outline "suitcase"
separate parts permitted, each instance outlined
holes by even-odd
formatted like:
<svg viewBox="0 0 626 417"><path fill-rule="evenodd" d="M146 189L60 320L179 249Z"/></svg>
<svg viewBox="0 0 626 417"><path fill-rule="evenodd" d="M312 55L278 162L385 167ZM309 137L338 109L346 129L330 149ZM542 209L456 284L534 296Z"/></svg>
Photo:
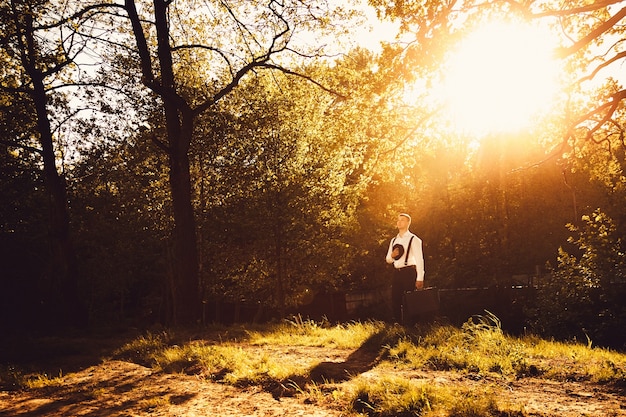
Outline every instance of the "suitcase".
<svg viewBox="0 0 626 417"><path fill-rule="evenodd" d="M420 290L411 291L404 294L402 306L402 323L411 325L420 322L427 322L433 320L437 315L439 311L440 299L438 289L433 287L431 287Z"/></svg>

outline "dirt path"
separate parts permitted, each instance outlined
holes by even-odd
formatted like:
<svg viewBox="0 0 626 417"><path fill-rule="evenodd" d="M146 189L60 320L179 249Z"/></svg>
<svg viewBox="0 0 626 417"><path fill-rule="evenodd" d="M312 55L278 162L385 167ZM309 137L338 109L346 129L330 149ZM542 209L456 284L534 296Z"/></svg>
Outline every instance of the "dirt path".
<svg viewBox="0 0 626 417"><path fill-rule="evenodd" d="M109 361L63 378L63 386L9 393L0 392L0 416L44 416L51 417L88 416L93 417L138 416L166 417L183 416L188 417L207 416L340 416L341 413L319 408L313 405L304 404L300 399L293 397L274 399L271 394L258 387L241 389L218 383L212 383L192 375L153 373L151 369L138 365L120 361Z"/></svg>
<svg viewBox="0 0 626 417"><path fill-rule="evenodd" d="M195 375L159 373L140 365L117 360L110 360L64 376L59 386L12 392L0 391L0 417L59 417L78 416L101 417L132 417L259 416L297 416L330 417L351 415L331 407L331 402L320 404L303 394L292 396L279 396L258 386L239 388L210 381ZM494 378L474 378L454 372L403 371L403 375L432 384L454 385L466 391L492 394L503 404L514 405L529 416L590 417L613 417L626 416L626 399L623 394L605 386L579 382L557 382L534 378L527 378L511 381ZM387 367L372 367L365 363L372 358L359 357L354 351L323 348L272 347L270 353L266 348L245 346L245 349L257 350L249 354L270 354L285 358L298 357L305 368L317 363L325 364L315 368L319 371L354 375L358 373L364 378L377 378L394 370Z"/></svg>

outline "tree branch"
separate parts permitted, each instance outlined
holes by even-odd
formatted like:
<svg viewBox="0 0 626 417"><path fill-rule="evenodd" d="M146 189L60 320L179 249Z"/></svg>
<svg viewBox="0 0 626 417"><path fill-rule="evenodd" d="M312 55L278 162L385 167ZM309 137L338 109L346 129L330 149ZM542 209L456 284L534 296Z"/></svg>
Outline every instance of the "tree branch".
<svg viewBox="0 0 626 417"><path fill-rule="evenodd" d="M128 14L137 45L137 49L139 54L142 74L142 81L148 86L153 85L155 80L152 67L152 62L146 38L138 14L134 0L125 0L125 8Z"/></svg>
<svg viewBox="0 0 626 417"><path fill-rule="evenodd" d="M534 13L530 16L534 18L549 17L562 17L567 16L594 11L616 4L622 3L624 0L603 0L599 1L595 1L589 4L580 7L576 7L571 9L555 10L550 10L539 13Z"/></svg>
<svg viewBox="0 0 626 417"><path fill-rule="evenodd" d="M164 142L157 138L156 134L155 134L151 136L151 138L152 142L160 149L164 151L164 152L168 154L171 152L171 148L164 143Z"/></svg>
<svg viewBox="0 0 626 417"><path fill-rule="evenodd" d="M594 121L594 125L588 129L586 136L589 139L603 126L611 121L613 115L622 100L626 99L626 89L617 92L610 96L610 100L588 112L580 117L571 124L572 128L567 132L566 139L573 135L573 130L582 123L586 121L592 120L592 117L600 114L606 110L606 112L600 120Z"/></svg>
<svg viewBox="0 0 626 417"><path fill-rule="evenodd" d="M101 14L101 9L116 8L125 9L121 4L109 3L100 3L96 4L89 5L75 13L47 25L40 25L34 28L36 30L46 30L53 29L68 23L78 18L84 17L88 12L93 11L97 11Z"/></svg>
<svg viewBox="0 0 626 417"><path fill-rule="evenodd" d="M342 99L346 99L347 97L336 92L327 87L310 77L274 64L269 63L264 60L259 61L254 61L244 66L236 73L230 83L220 90L212 99L208 100L193 110L196 115L204 112L211 106L216 103L229 93L236 87L237 87L243 77L254 69L257 68L262 68L276 70L289 75L293 75L307 80L325 91L341 98Z"/></svg>
<svg viewBox="0 0 626 417"><path fill-rule="evenodd" d="M578 80L577 83L581 83L584 81L590 80L594 78L602 69L619 60L622 59L626 58L626 51L622 51L621 53L617 54L610 59L597 66L592 73Z"/></svg>
<svg viewBox="0 0 626 417"><path fill-rule="evenodd" d="M41 149L33 147L28 145L22 144L16 143L18 142L9 141L2 139L0 139L0 144L10 147L23 149L41 155L44 153Z"/></svg>
<svg viewBox="0 0 626 417"><path fill-rule="evenodd" d="M622 19L626 16L626 6L609 19L590 32L584 37L567 48L560 48L557 54L559 57L564 58L578 51L607 31L617 24Z"/></svg>

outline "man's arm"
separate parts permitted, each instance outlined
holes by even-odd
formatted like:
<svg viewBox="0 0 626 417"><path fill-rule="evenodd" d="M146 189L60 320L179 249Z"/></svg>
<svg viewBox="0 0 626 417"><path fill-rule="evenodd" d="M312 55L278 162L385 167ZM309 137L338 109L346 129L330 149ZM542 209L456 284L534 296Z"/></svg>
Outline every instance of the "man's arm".
<svg viewBox="0 0 626 417"><path fill-rule="evenodd" d="M418 239L418 244L411 248L412 252L414 250L414 255L416 263L417 278L416 281L416 289L422 289L424 285L424 275L425 277L424 261L422 243L422 239Z"/></svg>
<svg viewBox="0 0 626 417"><path fill-rule="evenodd" d="M389 246L386 257L386 262L389 264L393 264L394 260L393 256L397 256L397 252L392 249L393 248L392 243L393 245L393 240L391 240L389 244Z"/></svg>

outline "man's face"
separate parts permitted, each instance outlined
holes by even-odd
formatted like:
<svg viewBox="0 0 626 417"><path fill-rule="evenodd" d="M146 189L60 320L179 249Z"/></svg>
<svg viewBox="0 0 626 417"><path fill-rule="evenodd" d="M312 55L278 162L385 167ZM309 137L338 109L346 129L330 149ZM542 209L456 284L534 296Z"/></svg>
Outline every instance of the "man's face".
<svg viewBox="0 0 626 417"><path fill-rule="evenodd" d="M409 223L409 219L405 216L398 216L397 224L397 228L400 230L408 229Z"/></svg>

